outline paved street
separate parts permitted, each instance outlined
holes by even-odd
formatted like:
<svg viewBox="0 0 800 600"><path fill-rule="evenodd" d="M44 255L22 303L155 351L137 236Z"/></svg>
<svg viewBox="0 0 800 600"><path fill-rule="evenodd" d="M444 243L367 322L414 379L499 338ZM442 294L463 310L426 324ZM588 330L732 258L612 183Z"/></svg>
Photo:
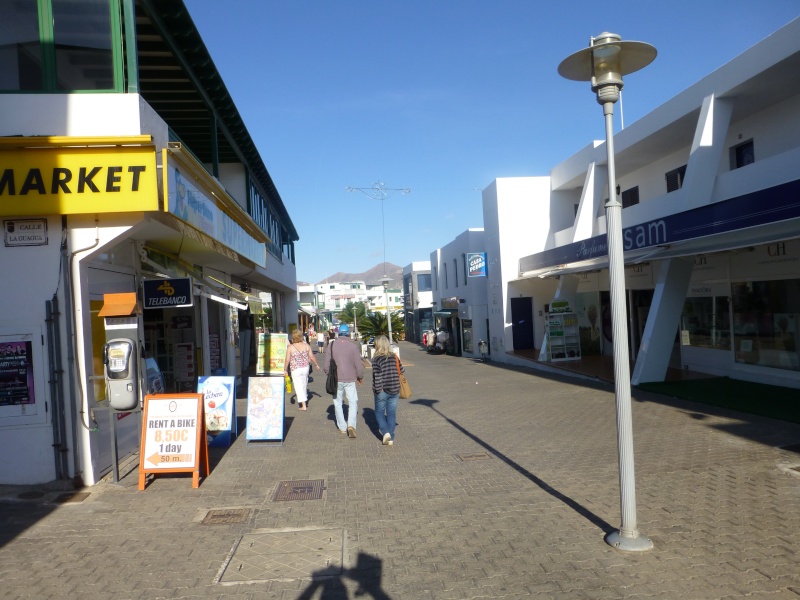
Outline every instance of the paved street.
<svg viewBox="0 0 800 600"><path fill-rule="evenodd" d="M557 598L581 599L656 598L720 599L725 598L800 599L800 471L800 454L780 447L800 444L800 426L634 391L633 413L639 529L653 540L656 548L646 553L622 553L603 542L604 535L620 525L614 398L611 386L460 358L429 355L411 343L401 343L401 354L415 397L399 401L396 445L382 447L376 430L368 371L360 395L357 439L338 434L322 374L315 374L307 413L286 401L287 431L284 446L246 444L243 433L230 448L211 450L211 475L192 490L190 475L161 475L140 492L133 461L119 485L106 481L68 502L55 502L62 490L0 487L0 578L5 598L230 598L311 599L368 598L401 600ZM274 500L283 489L320 499ZM238 415L246 414L242 397Z"/></svg>

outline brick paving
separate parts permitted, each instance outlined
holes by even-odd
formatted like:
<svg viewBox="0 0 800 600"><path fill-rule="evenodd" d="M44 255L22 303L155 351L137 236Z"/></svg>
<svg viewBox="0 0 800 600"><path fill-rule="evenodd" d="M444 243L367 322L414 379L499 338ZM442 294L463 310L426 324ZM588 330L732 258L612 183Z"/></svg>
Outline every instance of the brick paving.
<svg viewBox="0 0 800 600"><path fill-rule="evenodd" d="M211 448L212 474L195 490L185 475L163 475L138 492L136 467L117 484L106 481L90 489L82 502L55 503L61 489L0 487L0 578L5 598L269 598L277 600L355 598L431 600L494 598L645 599L800 599L800 471L800 455L779 448L800 442L800 426L634 391L633 414L639 528L655 542L653 551L624 554L604 543L603 535L619 526L620 514L613 387L607 385L454 357L429 355L414 345L401 342L401 352L415 396L399 403L396 445L382 447L374 422L369 386L360 388L358 437L354 440L338 434L321 374L315 374L307 413L286 402L287 435L281 448L246 444L243 435L228 449ZM325 490L320 500L272 501L279 482L324 479ZM300 529L310 541L324 529L343 564L330 563L331 549L283 547L281 536L253 536L269 532L290 534ZM255 549L235 547L252 539L270 539L262 564L241 566L238 555ZM241 522L202 523L209 510L247 509Z"/></svg>

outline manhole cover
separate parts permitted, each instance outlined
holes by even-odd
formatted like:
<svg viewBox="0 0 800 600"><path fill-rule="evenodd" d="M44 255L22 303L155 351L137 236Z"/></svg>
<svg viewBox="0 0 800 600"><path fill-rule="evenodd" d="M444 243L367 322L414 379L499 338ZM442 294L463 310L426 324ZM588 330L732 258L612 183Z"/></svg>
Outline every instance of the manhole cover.
<svg viewBox="0 0 800 600"><path fill-rule="evenodd" d="M280 482L271 500L276 501L313 500L321 499L324 488L324 480L291 480Z"/></svg>
<svg viewBox="0 0 800 600"><path fill-rule="evenodd" d="M243 535L235 546L228 559L223 565L215 582L229 585L233 584L282 579L337 577L342 575L344 531L340 529L318 529L275 532L255 532Z"/></svg>
<svg viewBox="0 0 800 600"><path fill-rule="evenodd" d="M792 445L789 445L780 447L780 449L800 454L800 444L796 444Z"/></svg>
<svg viewBox="0 0 800 600"><path fill-rule="evenodd" d="M244 523L248 521L250 513L250 509L210 509L207 513L202 522L204 525Z"/></svg>
<svg viewBox="0 0 800 600"><path fill-rule="evenodd" d="M76 503L84 501L85 499L89 497L90 493L86 492L71 492L67 493L61 494L55 498L55 502L60 503Z"/></svg>
<svg viewBox="0 0 800 600"><path fill-rule="evenodd" d="M456 454L457 458L462 461L473 461L486 460L490 458L489 455L483 452L479 452L477 453Z"/></svg>
<svg viewBox="0 0 800 600"><path fill-rule="evenodd" d="M34 491L24 492L17 495L18 499L26 500L30 500L42 498L45 495L44 492Z"/></svg>

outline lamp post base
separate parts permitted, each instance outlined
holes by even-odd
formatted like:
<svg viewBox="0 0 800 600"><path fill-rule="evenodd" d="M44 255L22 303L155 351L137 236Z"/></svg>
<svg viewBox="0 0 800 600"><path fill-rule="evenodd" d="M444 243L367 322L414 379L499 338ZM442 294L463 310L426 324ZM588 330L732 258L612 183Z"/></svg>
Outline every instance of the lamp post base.
<svg viewBox="0 0 800 600"><path fill-rule="evenodd" d="M634 552L651 550L654 547L653 542L648 538L639 534L635 537L623 536L620 531L615 531L610 533L604 538L606 543L619 550Z"/></svg>

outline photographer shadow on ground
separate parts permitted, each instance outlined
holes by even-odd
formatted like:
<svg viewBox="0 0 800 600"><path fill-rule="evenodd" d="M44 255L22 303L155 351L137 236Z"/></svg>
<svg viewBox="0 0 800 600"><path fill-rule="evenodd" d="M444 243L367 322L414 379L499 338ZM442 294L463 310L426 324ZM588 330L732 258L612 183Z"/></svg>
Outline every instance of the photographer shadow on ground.
<svg viewBox="0 0 800 600"><path fill-rule="evenodd" d="M360 551L356 565L350 569L341 568L335 565L331 565L312 573L312 580L296 599L299 600L311 600L321 590L318 600L348 600L349 596L345 584L345 579L349 579L357 583L358 587L354 593L356 597L364 597L379 600L391 600L390 596L381 587L382 573L382 559Z"/></svg>

